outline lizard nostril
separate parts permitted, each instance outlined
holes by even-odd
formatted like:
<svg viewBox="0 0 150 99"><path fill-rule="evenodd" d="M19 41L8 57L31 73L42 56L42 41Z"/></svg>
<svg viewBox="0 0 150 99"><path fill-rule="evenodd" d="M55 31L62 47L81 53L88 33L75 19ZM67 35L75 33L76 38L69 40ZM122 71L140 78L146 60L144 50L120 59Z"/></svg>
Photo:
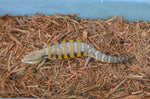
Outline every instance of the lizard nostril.
<svg viewBox="0 0 150 99"><path fill-rule="evenodd" d="M21 62L24 62L23 58L22 60L21 58Z"/></svg>

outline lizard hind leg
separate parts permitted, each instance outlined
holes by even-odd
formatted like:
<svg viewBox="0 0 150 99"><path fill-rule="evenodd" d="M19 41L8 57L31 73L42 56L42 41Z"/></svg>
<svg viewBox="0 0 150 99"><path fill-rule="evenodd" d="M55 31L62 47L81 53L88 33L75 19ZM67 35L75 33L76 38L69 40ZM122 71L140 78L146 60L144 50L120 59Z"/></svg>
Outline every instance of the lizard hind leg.
<svg viewBox="0 0 150 99"><path fill-rule="evenodd" d="M84 67L87 67L88 64L92 58L93 57L88 56L88 57L84 65Z"/></svg>
<svg viewBox="0 0 150 99"><path fill-rule="evenodd" d="M89 53L93 53L91 52L96 49L94 47L91 43L90 46L90 50L88 51L89 56L88 54L88 57L84 65L84 67L87 67L88 64L92 58L92 55L90 54Z"/></svg>

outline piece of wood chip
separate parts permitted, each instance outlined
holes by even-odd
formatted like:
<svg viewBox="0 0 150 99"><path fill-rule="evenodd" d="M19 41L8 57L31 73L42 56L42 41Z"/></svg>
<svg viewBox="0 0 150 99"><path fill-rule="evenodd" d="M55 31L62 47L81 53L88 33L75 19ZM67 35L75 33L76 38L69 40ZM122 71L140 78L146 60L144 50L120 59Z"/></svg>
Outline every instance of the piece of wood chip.
<svg viewBox="0 0 150 99"><path fill-rule="evenodd" d="M7 33L9 37L9 38L17 43L17 44L22 45L22 43L9 32Z"/></svg>
<svg viewBox="0 0 150 99"><path fill-rule="evenodd" d="M85 30L82 32L82 37L84 42L87 38L88 33L87 30Z"/></svg>

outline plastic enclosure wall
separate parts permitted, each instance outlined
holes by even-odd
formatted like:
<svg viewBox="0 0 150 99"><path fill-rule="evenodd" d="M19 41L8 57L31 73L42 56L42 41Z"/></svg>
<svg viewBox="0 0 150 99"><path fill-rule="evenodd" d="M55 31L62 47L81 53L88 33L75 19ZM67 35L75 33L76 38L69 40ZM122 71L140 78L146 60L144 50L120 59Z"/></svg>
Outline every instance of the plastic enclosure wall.
<svg viewBox="0 0 150 99"><path fill-rule="evenodd" d="M143 20L150 21L150 0L0 0L0 15L8 14L13 15L25 15L32 16L37 12L43 14L51 15L57 13L65 14L78 13L80 18L95 18L99 17L101 19L108 18L114 16L119 16L123 15L126 21L127 20L131 21L140 20L138 21Z"/></svg>

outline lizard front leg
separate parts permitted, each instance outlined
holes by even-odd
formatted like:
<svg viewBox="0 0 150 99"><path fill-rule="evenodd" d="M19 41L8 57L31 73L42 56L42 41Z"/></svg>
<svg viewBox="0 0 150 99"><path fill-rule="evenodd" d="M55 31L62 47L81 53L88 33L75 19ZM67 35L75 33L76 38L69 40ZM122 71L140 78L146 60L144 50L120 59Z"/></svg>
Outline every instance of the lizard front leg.
<svg viewBox="0 0 150 99"><path fill-rule="evenodd" d="M45 64L46 60L46 58L44 58L41 62L36 69L37 70L42 66Z"/></svg>

